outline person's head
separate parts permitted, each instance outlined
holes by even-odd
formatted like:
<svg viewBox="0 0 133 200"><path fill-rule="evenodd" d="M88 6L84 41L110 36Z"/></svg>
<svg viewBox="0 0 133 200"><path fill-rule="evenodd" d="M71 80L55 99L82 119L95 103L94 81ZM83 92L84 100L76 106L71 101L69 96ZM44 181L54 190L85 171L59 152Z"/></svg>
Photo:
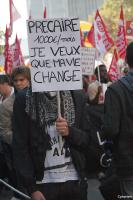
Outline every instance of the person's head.
<svg viewBox="0 0 133 200"><path fill-rule="evenodd" d="M11 84L10 80L10 76L5 74L0 74L0 93L2 96L6 98L7 97L10 95L11 89L10 82Z"/></svg>
<svg viewBox="0 0 133 200"><path fill-rule="evenodd" d="M125 58L128 65L130 69L133 69L133 42L132 42L127 46L126 53L126 58Z"/></svg>
<svg viewBox="0 0 133 200"><path fill-rule="evenodd" d="M94 81L90 83L89 83L87 91L89 102L89 104L98 104L99 97L100 91L101 93L101 88L100 84L97 80L95 81Z"/></svg>
<svg viewBox="0 0 133 200"><path fill-rule="evenodd" d="M30 69L26 67L20 66L21 67L17 67L13 69L11 77L12 79L13 84L16 90L24 89L25 88L29 86L30 82Z"/></svg>
<svg viewBox="0 0 133 200"><path fill-rule="evenodd" d="M105 65L101 64L102 65L97 66L95 70L95 74L97 78L98 81L98 68L99 66L100 79L101 83L107 83L109 80L108 73L107 75L107 70Z"/></svg>

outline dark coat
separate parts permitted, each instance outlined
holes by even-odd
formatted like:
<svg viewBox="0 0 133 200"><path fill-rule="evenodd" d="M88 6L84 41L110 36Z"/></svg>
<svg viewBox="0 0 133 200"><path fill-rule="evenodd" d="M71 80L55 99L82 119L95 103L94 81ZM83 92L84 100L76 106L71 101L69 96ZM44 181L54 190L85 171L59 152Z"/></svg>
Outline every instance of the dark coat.
<svg viewBox="0 0 133 200"><path fill-rule="evenodd" d="M104 111L104 105L102 104L91 104L87 106L87 113L88 123L90 128L90 132L88 133L90 136L90 140L88 148L85 154L86 154L87 165L87 169L88 175L94 175L96 176L99 172L103 170L100 164L100 160L101 156L105 153L104 151L104 147L99 145L99 142L97 136L97 131L101 132L101 126L103 125Z"/></svg>
<svg viewBox="0 0 133 200"><path fill-rule="evenodd" d="M129 73L129 74L116 82L110 86L107 90L105 100L105 113L103 131L103 137L106 138L112 139L114 144L114 154L113 152L114 157L114 161L116 166L117 174L122 177L124 177L133 176L133 73Z"/></svg>
<svg viewBox="0 0 133 200"><path fill-rule="evenodd" d="M16 97L14 105L13 130L13 141L14 163L15 167L18 173L22 178L25 185L28 189L29 193L36 191L36 181L39 180L39 181L43 179L44 171L44 162L47 149L48 149L47 144L47 138L35 138L34 135L35 132L39 132L38 126L36 122L31 120L28 116L25 111L26 101L26 89L19 92ZM73 162L78 173L80 178L83 179L85 178L85 164L86 166L84 152L89 140L87 132L88 132L88 126L86 126L84 111L85 103L85 97L81 91L73 91L72 94L74 102L76 114L75 115L75 124L73 127L69 127L70 134L66 139L69 145ZM35 140L38 140L38 146L33 145Z"/></svg>

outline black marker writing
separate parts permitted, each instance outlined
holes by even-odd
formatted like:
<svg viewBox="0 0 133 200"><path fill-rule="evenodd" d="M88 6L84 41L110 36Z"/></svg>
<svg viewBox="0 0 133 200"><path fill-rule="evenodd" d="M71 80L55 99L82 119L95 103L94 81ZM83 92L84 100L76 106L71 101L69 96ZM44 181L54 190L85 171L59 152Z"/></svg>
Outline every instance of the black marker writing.
<svg viewBox="0 0 133 200"><path fill-rule="evenodd" d="M71 73L69 70L66 70L62 71L56 71L58 72L53 71L49 72L48 70L48 72L44 72L43 70L43 72L39 71L34 74L34 81L37 83L47 83L56 82L54 81L59 82L67 82L74 81L72 82L80 81L77 77L77 73L81 72L79 71L81 70L73 70Z"/></svg>

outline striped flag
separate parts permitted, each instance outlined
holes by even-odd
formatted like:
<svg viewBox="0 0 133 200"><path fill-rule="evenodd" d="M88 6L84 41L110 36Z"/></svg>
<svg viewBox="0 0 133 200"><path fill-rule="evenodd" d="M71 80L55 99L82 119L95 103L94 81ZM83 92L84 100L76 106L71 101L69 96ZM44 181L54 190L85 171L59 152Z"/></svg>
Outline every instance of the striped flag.
<svg viewBox="0 0 133 200"><path fill-rule="evenodd" d="M114 52L111 63L108 73L109 77L110 77L111 81L115 81L119 79L117 78L120 78L120 71L118 67L118 57L116 49L114 49Z"/></svg>
<svg viewBox="0 0 133 200"><path fill-rule="evenodd" d="M102 56L113 47L114 43L112 39L109 35L108 30L107 32L107 28L103 20L100 15L99 11L97 10L94 22L94 33L95 41L95 45L100 54L100 56Z"/></svg>
<svg viewBox="0 0 133 200"><path fill-rule="evenodd" d="M11 48L12 54L12 58L13 68L19 66L20 65L24 65L24 61L21 49L20 45L20 41L17 36L16 34L16 37L14 45L12 45L12 50Z"/></svg>
<svg viewBox="0 0 133 200"><path fill-rule="evenodd" d="M125 59L126 51L127 44L126 35L126 29L124 19L124 15L122 6L121 5L120 17L118 25L118 31L116 41L116 45L119 57L123 59Z"/></svg>
<svg viewBox="0 0 133 200"><path fill-rule="evenodd" d="M6 25L5 38L5 48L4 52L5 60L4 71L9 74L11 73L12 69L12 62L10 49L9 42L9 29Z"/></svg>
<svg viewBox="0 0 133 200"><path fill-rule="evenodd" d="M95 43L94 32L94 26L93 24L90 30L87 35L88 42L91 43L92 46L95 47Z"/></svg>

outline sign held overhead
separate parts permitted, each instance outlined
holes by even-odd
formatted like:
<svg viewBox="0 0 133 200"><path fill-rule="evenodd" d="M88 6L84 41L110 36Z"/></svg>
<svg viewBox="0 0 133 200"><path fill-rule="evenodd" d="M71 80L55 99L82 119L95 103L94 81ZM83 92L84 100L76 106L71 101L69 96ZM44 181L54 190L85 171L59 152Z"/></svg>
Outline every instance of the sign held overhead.
<svg viewBox="0 0 133 200"><path fill-rule="evenodd" d="M29 47L31 66L31 74L32 90L33 92L48 91L71 90L82 89L82 73L80 63L80 37L79 18L60 18L58 19L54 19L32 20L27 20L28 38Z"/></svg>

